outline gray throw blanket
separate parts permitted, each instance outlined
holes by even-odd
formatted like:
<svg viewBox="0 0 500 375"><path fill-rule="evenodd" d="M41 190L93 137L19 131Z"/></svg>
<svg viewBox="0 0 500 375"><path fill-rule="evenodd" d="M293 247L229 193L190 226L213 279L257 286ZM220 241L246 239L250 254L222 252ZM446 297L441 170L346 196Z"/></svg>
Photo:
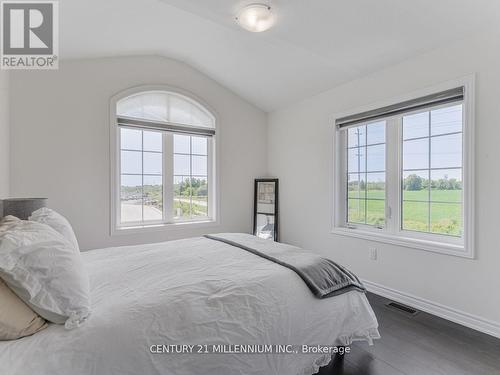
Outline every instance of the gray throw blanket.
<svg viewBox="0 0 500 375"><path fill-rule="evenodd" d="M356 275L331 260L327 259L308 251L292 246L261 239L257 237L248 234L234 233L220 233L222 234L205 235L206 238L222 242L242 249L269 260L294 271L306 284L315 296L319 298L325 298L345 293L351 290L357 290L361 292L366 292L365 288Z"/></svg>

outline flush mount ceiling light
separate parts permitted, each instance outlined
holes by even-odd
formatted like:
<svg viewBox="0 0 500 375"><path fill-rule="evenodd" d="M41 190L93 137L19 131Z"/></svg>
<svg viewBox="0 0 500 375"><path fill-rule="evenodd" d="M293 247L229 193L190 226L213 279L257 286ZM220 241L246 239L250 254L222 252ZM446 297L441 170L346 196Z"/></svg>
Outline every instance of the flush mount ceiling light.
<svg viewBox="0 0 500 375"><path fill-rule="evenodd" d="M239 25L243 28L251 32L262 32L267 30L271 28L274 24L275 20L275 15L271 12L271 7L265 4L250 4L243 8L239 13L236 18Z"/></svg>

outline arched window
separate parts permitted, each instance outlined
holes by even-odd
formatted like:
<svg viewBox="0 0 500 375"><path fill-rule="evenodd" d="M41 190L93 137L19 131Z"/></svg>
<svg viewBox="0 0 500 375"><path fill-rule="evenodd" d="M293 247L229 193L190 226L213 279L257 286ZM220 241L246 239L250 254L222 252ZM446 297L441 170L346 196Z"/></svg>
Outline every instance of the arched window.
<svg viewBox="0 0 500 375"><path fill-rule="evenodd" d="M183 222L206 221L215 220L214 163L216 125L215 118L202 104L184 95L168 91L153 90L135 93L116 101L115 112L115 122L117 151L116 170L117 183L115 187L116 214L115 223L117 229Z"/></svg>
<svg viewBox="0 0 500 375"><path fill-rule="evenodd" d="M127 117L152 121L158 121L166 123L203 127L210 128L215 128L215 120L212 114L200 104L193 100L185 96L176 93L161 91L151 91L134 94L120 100L117 104L117 115L123 117Z"/></svg>

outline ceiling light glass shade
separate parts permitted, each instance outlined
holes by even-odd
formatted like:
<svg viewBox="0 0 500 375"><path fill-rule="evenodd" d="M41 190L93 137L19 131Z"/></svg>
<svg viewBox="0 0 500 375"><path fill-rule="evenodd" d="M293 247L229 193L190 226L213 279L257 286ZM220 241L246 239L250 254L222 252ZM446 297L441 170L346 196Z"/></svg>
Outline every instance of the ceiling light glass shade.
<svg viewBox="0 0 500 375"><path fill-rule="evenodd" d="M236 19L240 26L245 29L251 32L262 32L267 30L273 26L275 22L275 16L272 12L270 6L263 4L250 4L242 9L238 15Z"/></svg>

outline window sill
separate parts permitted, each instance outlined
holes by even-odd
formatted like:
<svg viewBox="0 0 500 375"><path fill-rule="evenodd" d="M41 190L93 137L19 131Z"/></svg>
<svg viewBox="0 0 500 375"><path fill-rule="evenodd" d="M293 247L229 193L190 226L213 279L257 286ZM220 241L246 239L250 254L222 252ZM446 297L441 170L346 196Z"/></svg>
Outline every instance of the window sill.
<svg viewBox="0 0 500 375"><path fill-rule="evenodd" d="M112 231L111 235L123 235L143 233L166 231L177 231L216 227L220 225L219 221L209 219L209 220L190 221L171 223L152 224L139 226L129 226L117 227Z"/></svg>
<svg viewBox="0 0 500 375"><path fill-rule="evenodd" d="M359 229L354 229L342 227L334 227L331 232L333 234L368 240L415 249L423 250L441 254L449 255L471 259L474 259L474 255L471 248L467 249L462 245L432 241L407 237L367 230Z"/></svg>

